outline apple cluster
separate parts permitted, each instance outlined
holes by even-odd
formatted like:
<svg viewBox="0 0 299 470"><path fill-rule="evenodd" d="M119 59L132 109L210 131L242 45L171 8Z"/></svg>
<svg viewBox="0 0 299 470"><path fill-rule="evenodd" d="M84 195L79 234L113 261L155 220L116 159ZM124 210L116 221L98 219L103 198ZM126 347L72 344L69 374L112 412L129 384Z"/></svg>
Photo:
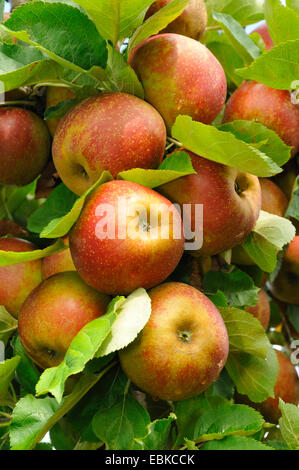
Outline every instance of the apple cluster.
<svg viewBox="0 0 299 470"><path fill-rule="evenodd" d="M154 190L134 182L116 179L120 172L136 168L154 170L169 156L165 150L170 129L179 115L188 115L195 121L212 124L224 107L223 123L239 120L258 121L276 132L286 144L293 148L291 166L299 149L299 107L292 103L288 91L276 90L255 82L245 82L228 97L226 76L222 66L213 53L198 40L205 30L207 19L204 2L191 0L183 14L160 33L145 40L129 53L128 61L144 87L145 99L123 92L104 92L89 97L76 104L61 118L49 119L46 123L34 112L13 105L0 108L0 184L22 186L31 183L52 161L58 179L80 197L98 181L104 170L110 172L112 179L93 190L86 199L81 214L69 233L64 237L65 251L41 259L0 268L0 302L18 321L18 334L25 350L39 367L46 368L58 365L62 360L71 341L85 324L105 314L109 302L113 296L130 294L139 287L147 289L151 301L152 311L150 319L135 341L119 352L119 360L124 371L137 387L155 397L166 400L182 400L199 394L217 380L227 361L229 350L228 334L221 314L209 298L195 286L170 280L185 254L184 226L188 224L195 231L201 229L203 242L200 248L190 254L196 260L205 260L231 249L233 264L249 267L255 264L240 246L253 229L262 210L281 216L285 214L290 198L290 189L298 173L289 171L274 180L255 176L202 157L182 148L190 157L195 173L164 184ZM97 236L98 207L110 206L119 212L118 200L124 196L133 215L141 204L149 212L153 205L161 205L171 218L175 212L180 221L181 237L174 237L173 221L168 225L168 237L145 237L157 228L139 220L135 237L113 237L101 238ZM285 253L280 270L273 283L267 285L272 296L283 303L299 304L299 236L296 236ZM263 412L273 420L277 420L278 396L293 404L298 402L298 380L293 365L283 353L277 353L280 367L275 398L263 404ZM257 306L245 308L267 329L270 319L270 304L263 280ZM64 87L48 86L45 107L50 108L75 96L73 91ZM15 237L0 238L0 250L25 252L37 249L31 242ZM192 211L187 221L176 208L186 205L203 205L203 227L199 228ZM148 9L147 18L167 4L169 0L158 0ZM116 233L128 233L128 220L119 217ZM258 31L265 37L266 47L272 47L268 31Z"/></svg>

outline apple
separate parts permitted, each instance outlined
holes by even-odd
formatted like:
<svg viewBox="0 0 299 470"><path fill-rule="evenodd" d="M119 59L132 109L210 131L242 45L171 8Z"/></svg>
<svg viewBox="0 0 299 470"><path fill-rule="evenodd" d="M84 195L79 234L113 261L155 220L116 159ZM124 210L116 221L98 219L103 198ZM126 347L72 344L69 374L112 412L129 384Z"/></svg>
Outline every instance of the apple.
<svg viewBox="0 0 299 470"><path fill-rule="evenodd" d="M115 178L119 172L137 167L139 168L154 169L158 167L163 158L166 141L166 129L162 118L156 110L149 104L135 96L129 94L116 92L102 94L90 97L80 103L70 110L61 120L54 137L53 144L53 160L61 179L70 190L79 195L83 193L99 179L103 170L108 170Z"/></svg>
<svg viewBox="0 0 299 470"><path fill-rule="evenodd" d="M159 32L164 33L174 33L186 36L198 40L204 32L206 28L208 19L207 10L204 0L190 0L185 9L174 21L167 25L168 26ZM170 3L171 0L157 0L151 5L146 14L145 19L146 20L151 16Z"/></svg>
<svg viewBox="0 0 299 470"><path fill-rule="evenodd" d="M3 107L0 110L0 136L1 148L0 171L0 184L22 186L30 183L40 174L46 165L50 155L50 138L48 130L43 120L38 116L32 112L21 108Z"/></svg>
<svg viewBox="0 0 299 470"><path fill-rule="evenodd" d="M75 94L70 88L54 86L48 86L46 93L46 110L57 105L62 102L75 98ZM57 128L61 118L53 118L45 120L51 136L54 137Z"/></svg>
<svg viewBox="0 0 299 470"><path fill-rule="evenodd" d="M67 248L65 250L58 253L55 253L46 257L42 261L42 269L43 279L46 279L51 276L57 273L71 271L76 271L71 255L69 247L69 243L67 235L61 239Z"/></svg>
<svg viewBox="0 0 299 470"><path fill-rule="evenodd" d="M185 176L174 181L163 185L158 188L159 192L174 203L178 203L181 207L186 204L199 204L203 205L203 246L197 253L201 256L210 256L218 254L242 243L253 228L259 215L261 207L261 191L259 181L257 177L227 166L208 160L188 151L193 167L197 174ZM194 211L191 211L191 222L186 214L183 221L192 227L193 232L202 228L195 227Z"/></svg>
<svg viewBox="0 0 299 470"><path fill-rule="evenodd" d="M273 48L274 46L274 45L273 41L270 35L268 27L266 23L263 23L263 24L256 28L253 32L254 33L256 33L260 35L264 42L266 50L269 50Z"/></svg>
<svg viewBox="0 0 299 470"><path fill-rule="evenodd" d="M258 408L263 415L267 420L269 422L277 424L280 417L281 417L281 413L279 409L279 397L286 403L291 403L295 405L299 405L299 382L298 375L294 366L289 358L282 351L275 350L279 365L279 369L274 391L275 398L269 398L262 403L258 404Z"/></svg>
<svg viewBox="0 0 299 470"><path fill-rule="evenodd" d="M181 218L179 213L172 203L155 191L139 184L127 181L115 180L102 185L92 192L85 204L78 220L70 232L69 237L70 250L76 269L85 282L103 293L116 295L129 293L140 287L147 289L159 284L165 280L174 270L178 264L184 252L184 238Z"/></svg>
<svg viewBox="0 0 299 470"><path fill-rule="evenodd" d="M0 267L0 305L3 305L10 314L16 318L17 318L21 307L23 303L32 290L38 286L42 281L41 260L36 260L25 262ZM25 240L15 237L11 238L0 238L0 251L23 252L32 251L37 249L33 244Z"/></svg>
<svg viewBox="0 0 299 470"><path fill-rule="evenodd" d="M208 48L196 40L178 34L166 33L150 37L133 49L129 55L128 61L135 71L145 90L145 99L157 109L164 119L169 132L178 115L189 115L196 121L211 124L221 111L226 100L227 84L224 71L220 63Z"/></svg>
<svg viewBox="0 0 299 470"><path fill-rule="evenodd" d="M63 359L70 344L79 331L89 322L105 314L109 301L109 297L87 286L76 272L66 272L56 274L45 280L28 296L21 309L18 322L18 333L23 347L32 360L41 368L56 367Z"/></svg>
<svg viewBox="0 0 299 470"><path fill-rule="evenodd" d="M250 313L259 320L265 330L268 328L270 320L270 303L267 296L266 292L262 289L261 289L258 294L258 301L256 305L254 306L248 306L244 309Z"/></svg>
<svg viewBox="0 0 299 470"><path fill-rule="evenodd" d="M232 94L226 105L223 118L224 123L236 120L244 120L255 121L260 123L277 133L288 146L293 147L292 154L295 155L299 150L299 136L298 132L299 122L299 106L292 103L289 91L273 89L263 84L252 81L253 82L243 82L241 86Z"/></svg>
<svg viewBox="0 0 299 470"><path fill-rule="evenodd" d="M267 178L260 178L260 182L262 193L262 210L275 215L282 217L284 217L289 204L288 199L282 191L274 182Z"/></svg>
<svg viewBox="0 0 299 470"><path fill-rule="evenodd" d="M278 273L273 282L269 286L271 292L274 297L283 302L294 304L299 304L299 236L297 235L288 246L283 259L282 264Z"/></svg>
<svg viewBox="0 0 299 470"><path fill-rule="evenodd" d="M169 282L156 287L149 291L152 308L151 317L135 341L125 348L119 351L119 358L123 370L135 385L155 398L174 401L187 399L199 394L210 386L217 379L227 360L229 345L227 331L223 320L219 312L212 302L202 293L193 287L183 283Z"/></svg>

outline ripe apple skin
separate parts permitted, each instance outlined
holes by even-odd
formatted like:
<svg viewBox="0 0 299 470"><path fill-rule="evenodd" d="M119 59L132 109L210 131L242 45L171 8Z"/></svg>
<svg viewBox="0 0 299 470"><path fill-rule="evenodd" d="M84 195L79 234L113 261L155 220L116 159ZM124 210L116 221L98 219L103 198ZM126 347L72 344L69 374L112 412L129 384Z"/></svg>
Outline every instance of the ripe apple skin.
<svg viewBox="0 0 299 470"><path fill-rule="evenodd" d="M42 368L46 368L56 366L62 361L71 342L78 332L89 322L105 314L109 301L109 297L102 294L87 286L76 272L66 272L56 274L45 280L29 295L21 309L18 322L18 331L21 342L24 348L33 361Z"/></svg>
<svg viewBox="0 0 299 470"><path fill-rule="evenodd" d="M10 314L16 318L17 318L21 307L27 297L35 287L36 288L42 281L41 260L35 260L2 267L0 267L0 305L3 305ZM21 252L33 251L33 250L37 249L32 243L18 238L0 238L0 250L4 251Z"/></svg>
<svg viewBox="0 0 299 470"><path fill-rule="evenodd" d="M261 289L258 294L258 301L256 305L257 306L248 306L244 309L250 313L259 320L265 330L268 328L270 320L270 305L266 292L262 289Z"/></svg>
<svg viewBox="0 0 299 470"><path fill-rule="evenodd" d="M197 289L183 283L169 282L156 287L148 292L151 299L152 311L149 321L133 343L119 352L119 358L124 371L132 381L142 390L153 396L165 400L182 400L198 395L216 381L227 360L229 346L227 331L220 313L211 301Z"/></svg>
<svg viewBox="0 0 299 470"><path fill-rule="evenodd" d="M275 215L282 217L284 216L288 207L288 199L282 191L274 182L267 178L260 178L260 182L262 193L262 210Z"/></svg>
<svg viewBox="0 0 299 470"><path fill-rule="evenodd" d="M285 253L283 261L280 269L276 277L273 282L269 287L271 292L274 297L283 302L291 304L299 304L299 236L297 235L292 241L289 245Z"/></svg>
<svg viewBox="0 0 299 470"><path fill-rule="evenodd" d="M38 116L32 112L21 108L5 107L0 108L0 135L1 149L0 172L0 184L23 186L30 183L39 175L46 165L50 155L50 138L48 130L43 120Z"/></svg>
<svg viewBox="0 0 299 470"><path fill-rule="evenodd" d="M43 279L46 279L51 276L57 273L71 271L76 271L71 255L69 247L69 241L67 236L62 239L67 248L65 250L58 253L55 253L46 257L42 261L42 271Z"/></svg>
<svg viewBox="0 0 299 470"><path fill-rule="evenodd" d="M292 154L295 155L299 150L299 136L298 132L299 122L299 106L292 103L289 91L285 90L277 90L256 82L244 82L231 96L226 105L223 118L224 123L236 120L248 120L256 121L271 129L276 132L287 145L293 147Z"/></svg>
<svg viewBox="0 0 299 470"><path fill-rule="evenodd" d="M75 98L74 92L70 89L65 87L49 86L46 93L46 110L57 105L61 102ZM52 118L45 121L49 130L51 136L54 137L57 128L61 118Z"/></svg>
<svg viewBox="0 0 299 470"><path fill-rule="evenodd" d="M266 50L269 50L273 48L274 46L274 44L269 32L268 27L265 23L264 23L254 30L253 32L258 33L262 38L264 42Z"/></svg>
<svg viewBox="0 0 299 470"><path fill-rule="evenodd" d="M160 193L172 201L181 205L186 204L203 204L203 245L197 254L204 256L213 256L242 243L253 228L259 215L261 207L261 191L259 181L256 176L250 175L233 168L208 160L188 151L193 167L197 174L185 176L174 181L163 185L158 188ZM194 213L192 213L191 220L192 231L195 231L194 220ZM239 192L235 190L237 184Z"/></svg>
<svg viewBox="0 0 299 470"><path fill-rule="evenodd" d="M163 117L169 132L178 115L190 115L194 120L208 124L212 123L222 109L225 102L227 91L227 84L225 74L221 65L214 55L204 46L199 42L185 36L169 33L153 36L143 42L131 51L128 60L142 83L145 93L145 99L155 107Z"/></svg>
<svg viewBox="0 0 299 470"><path fill-rule="evenodd" d="M162 118L156 110L149 104L135 96L124 93L115 92L93 96L83 101L73 108L62 118L55 134L52 147L54 164L62 180L74 193L81 195L100 178L103 170L108 170L115 178L119 172L133 168L156 169L163 159L166 141L166 129Z"/></svg>
<svg viewBox="0 0 299 470"><path fill-rule="evenodd" d="M174 270L178 264L183 254L185 241L183 235L177 239L172 235L173 225L170 226L169 239L164 239L160 236L156 239L145 239L143 232L138 234L138 239L132 239L128 234L129 220L125 218L118 225L118 217L115 218L113 214L109 215L109 221L115 221L115 238L100 239L96 234L98 224L102 219L96 215L97 208L104 204L109 204L118 215L118 204L119 198L126 198L128 207L135 212L141 203L149 212L151 205L165 205L165 214L173 210L178 215L179 229L183 232L181 219L176 208L165 198L156 192L139 184L126 181L116 180L104 184L92 192L85 205L77 222L70 232L69 239L71 254L76 268L81 277L90 285L102 292L115 295L122 294L128 294L139 287L150 288L163 282ZM153 230L144 227L144 233L152 237ZM117 237L121 230L125 230L125 239ZM176 221L170 217L171 223ZM160 220L157 227L160 227Z"/></svg>
<svg viewBox="0 0 299 470"><path fill-rule="evenodd" d="M295 405L299 405L299 379L295 367L287 356L282 351L275 350L279 365L278 375L274 389L275 398L269 398L263 403L258 405L258 408L267 420L272 423L278 423L279 418L281 417L281 413L278 407L280 398L287 403L291 403Z"/></svg>
<svg viewBox="0 0 299 470"><path fill-rule="evenodd" d="M174 33L186 36L196 40L198 40L204 32L206 28L208 19L207 10L204 0L190 0L182 14L160 31L162 33ZM146 14L145 20L167 5L172 0L157 0L151 5Z"/></svg>

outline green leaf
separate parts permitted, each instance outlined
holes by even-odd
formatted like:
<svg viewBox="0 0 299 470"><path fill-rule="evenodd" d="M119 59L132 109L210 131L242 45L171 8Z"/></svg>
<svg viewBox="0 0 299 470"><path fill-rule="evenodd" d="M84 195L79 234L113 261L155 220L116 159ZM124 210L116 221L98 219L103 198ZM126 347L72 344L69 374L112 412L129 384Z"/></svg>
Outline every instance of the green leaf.
<svg viewBox="0 0 299 470"><path fill-rule="evenodd" d="M57 241L57 242L50 246L44 249L37 249L32 251L22 252L16 252L4 251L0 250L0 266L7 266L15 264L34 260L41 259L52 254L65 250L65 246L61 239Z"/></svg>
<svg viewBox="0 0 299 470"><path fill-rule="evenodd" d="M235 70L246 66L243 60L236 51L231 44L222 41L225 34L218 35L217 33L218 38L217 39L206 44L210 51L211 51L221 64L225 72L228 82L232 82L236 87L239 87L243 81L242 78L235 73Z"/></svg>
<svg viewBox="0 0 299 470"><path fill-rule="evenodd" d="M233 382L229 376L226 369L224 368L221 372L219 377L217 381L212 384L209 390L211 389L211 394L222 396L228 400L230 400L234 397L235 387Z"/></svg>
<svg viewBox="0 0 299 470"><path fill-rule="evenodd" d="M266 359L243 352L230 354L225 366L239 393L248 396L250 400L257 403L262 402L269 397L274 397L274 387L276 382L278 371L278 362L273 348L269 343L268 354Z"/></svg>
<svg viewBox="0 0 299 470"><path fill-rule="evenodd" d="M287 306L287 310L286 314L288 318L288 319L294 328L297 333L299 333L299 305L292 304L288 304Z"/></svg>
<svg viewBox="0 0 299 470"><path fill-rule="evenodd" d="M150 416L140 403L130 395L125 394L112 406L99 411L94 417L92 423L94 432L99 439L104 442L107 450L135 450L140 449L139 441L145 438L148 434L148 427L150 424Z"/></svg>
<svg viewBox="0 0 299 470"><path fill-rule="evenodd" d="M154 421L148 425L148 435L144 439L139 441L140 446L142 450L163 450L167 449L168 440L171 428L172 423L175 421L176 417L172 412L168 418L162 419L158 419Z"/></svg>
<svg viewBox="0 0 299 470"><path fill-rule="evenodd" d="M103 342L108 335L115 320L116 320L118 311L125 299L124 297L117 297L110 302L106 314L90 322L82 328L72 341L67 351L63 360L58 366L46 369L41 376L36 386L36 396L51 393L57 400L59 404L63 397L65 382L69 376L81 372L84 368L87 362L93 358Z"/></svg>
<svg viewBox="0 0 299 470"><path fill-rule="evenodd" d="M284 218L262 211L261 211L260 216L253 230L242 245L242 246L247 253L262 270L269 273L273 272L277 263L277 255L283 247L292 241L296 234L296 229L290 221Z"/></svg>
<svg viewBox="0 0 299 470"><path fill-rule="evenodd" d="M293 9L294 10L299 14L299 4L298 0L286 0L286 6Z"/></svg>
<svg viewBox="0 0 299 470"><path fill-rule="evenodd" d="M211 271L207 272L203 279L203 288L205 292L209 294L213 293L215 294L219 291L223 292L229 304L236 307L245 306L249 305L253 306L257 305L259 288L255 286L251 277L247 274L237 268L235 268L229 272L219 271Z"/></svg>
<svg viewBox="0 0 299 470"><path fill-rule="evenodd" d="M10 336L14 333L17 328L18 323L17 320L10 315L3 306L0 306L0 341L1 341L5 344L6 344Z"/></svg>
<svg viewBox="0 0 299 470"><path fill-rule="evenodd" d="M20 358L20 361L16 370L16 378L25 392L31 394L35 394L35 387L40 377L40 373L37 368L33 362L29 357L25 351L20 341L19 336L13 337L13 348L15 356Z"/></svg>
<svg viewBox="0 0 299 470"><path fill-rule="evenodd" d="M234 404L235 405L229 405L221 406L215 409L210 409L203 413L197 423L194 430L195 438L198 442L220 439L230 435L249 436L254 434L262 428L264 421L260 413L249 407L250 406Z"/></svg>
<svg viewBox="0 0 299 470"><path fill-rule="evenodd" d="M90 193L100 185L113 179L109 172L104 171L99 180L80 197L79 197L73 193L62 183L52 192L43 205L32 214L28 221L28 229L33 232L40 233L40 238L55 238L62 237L68 233L80 214L86 199Z"/></svg>
<svg viewBox="0 0 299 470"><path fill-rule="evenodd" d="M134 0L134 3L130 0L108 0L103 0L96 2L93 0L79 0L75 2L84 8L94 22L101 35L106 39L111 41L115 47L119 39L124 39L130 36L133 31L142 23L147 9L153 2L153 0Z"/></svg>
<svg viewBox="0 0 299 470"><path fill-rule="evenodd" d="M107 61L107 52L106 41L102 38L93 22L82 12L77 8L67 4L36 1L22 5L13 11L10 17L4 24L3 28L11 34L22 41L32 45L46 54L55 61L64 66L80 72L88 71L95 66L105 69ZM67 17L67 21L63 20Z"/></svg>
<svg viewBox="0 0 299 470"><path fill-rule="evenodd" d="M216 450L243 450L247 451L252 450L274 450L269 446L264 444L252 438L241 436L228 436L221 440L215 440L208 442L201 447L201 450L215 451Z"/></svg>
<svg viewBox="0 0 299 470"><path fill-rule="evenodd" d="M299 39L284 42L270 50L265 52L256 60L246 68L236 70L236 73L246 80L253 80L273 88L288 90L294 88L293 83L297 82L299 75Z"/></svg>
<svg viewBox="0 0 299 470"><path fill-rule="evenodd" d="M144 92L143 87L136 74L132 67L127 63L123 55L114 48L108 43L108 59L107 66L105 71L107 79L107 83L105 83L106 88L114 91L132 94L144 100Z"/></svg>
<svg viewBox="0 0 299 470"><path fill-rule="evenodd" d="M23 86L28 86L38 82L55 80L58 75L59 66L47 56L33 46L28 46L9 44L0 44L0 81L6 92ZM0 33L2 31L0 25Z"/></svg>
<svg viewBox="0 0 299 470"><path fill-rule="evenodd" d="M30 449L35 440L36 437L45 424L58 408L59 406L55 399L48 397L41 399L36 399L33 395L28 395L18 401L13 411L13 417L10 428L10 434L11 450L25 450Z"/></svg>
<svg viewBox="0 0 299 470"><path fill-rule="evenodd" d="M33 200L32 199L35 195L37 182L39 177L31 183L27 185L22 187L8 186L4 186L1 188L0 201L0 219L6 216L7 210L13 215L15 211L17 211L23 202L29 199Z"/></svg>
<svg viewBox="0 0 299 470"><path fill-rule="evenodd" d="M204 393L189 399L179 401L174 403L174 412L177 418L176 423L178 431L178 434L176 442L176 447L177 447L183 444L185 439L188 439L194 441L196 437L195 431L195 427L202 414L209 410L217 410L217 408L229 404L229 402L223 397L215 395L207 396Z"/></svg>
<svg viewBox="0 0 299 470"><path fill-rule="evenodd" d="M14 377L15 371L19 363L20 359L19 357L13 357L13 358L5 360L4 363L0 362L0 399L5 395L8 389L10 383Z"/></svg>
<svg viewBox="0 0 299 470"><path fill-rule="evenodd" d="M133 169L121 172L118 175L118 179L121 179L141 184L144 186L151 188L155 188L169 182L190 174L196 174L195 169L194 171L190 157L186 152L181 151L175 152L163 160L163 161L157 170L145 169Z"/></svg>
<svg viewBox="0 0 299 470"><path fill-rule="evenodd" d="M286 212L285 217L292 217L298 220L299 220L299 175L296 179L293 189L292 194L287 211Z"/></svg>
<svg viewBox="0 0 299 470"><path fill-rule="evenodd" d="M219 130L213 126L206 125L202 123L193 121L190 116L178 116L172 130L172 136L182 143L183 147L203 157L216 162L231 166L260 177L265 176L270 176L281 172L282 171L272 159L254 147L235 137L232 133Z"/></svg>
<svg viewBox="0 0 299 470"><path fill-rule="evenodd" d="M279 424L282 435L285 441L290 449L299 449L299 410L298 406L289 403L285 403L280 398L279 408L283 416L279 420Z"/></svg>
<svg viewBox="0 0 299 470"><path fill-rule="evenodd" d="M263 328L259 321L249 313L243 310L232 308L228 308L218 307L221 314L224 320L228 333L230 346L229 351L230 355L235 353L242 352L251 354L262 359L265 359L268 353L269 341Z"/></svg>
<svg viewBox="0 0 299 470"><path fill-rule="evenodd" d="M283 43L289 40L294 40L299 39L299 14L293 9L282 5L279 1L275 0L265 0L265 20L266 20L270 35L273 40L274 44L278 44Z"/></svg>
<svg viewBox="0 0 299 470"><path fill-rule="evenodd" d="M97 353L97 357L102 357L125 347L135 339L141 330L142 330L149 319L151 314L151 300L145 289L139 288L129 295L127 299L120 305L118 314L116 319L112 326L109 334L103 343L100 349Z"/></svg>
<svg viewBox="0 0 299 470"><path fill-rule="evenodd" d="M244 61L247 64L249 64L260 56L261 52L260 50L244 30L241 25L232 16L222 13L213 12L212 15L214 20L219 24L220 24L225 32L236 51Z"/></svg>
<svg viewBox="0 0 299 470"><path fill-rule="evenodd" d="M291 147L287 146L281 138L273 131L258 122L240 120L227 123L219 126L219 130L233 133L237 138L251 145L256 145L260 151L267 155L279 166L281 166L288 162L291 157Z"/></svg>
<svg viewBox="0 0 299 470"><path fill-rule="evenodd" d="M128 48L129 51L148 38L158 33L166 27L170 23L178 17L183 11L188 4L189 0L173 0L167 4L153 15L146 20L135 32L130 40Z"/></svg>
<svg viewBox="0 0 299 470"><path fill-rule="evenodd" d="M225 13L230 15L237 21L243 25L241 26L246 26L250 24L264 19L264 0L207 0L205 1L207 8L209 17L208 26L211 26L216 24L212 17L213 10L219 12Z"/></svg>

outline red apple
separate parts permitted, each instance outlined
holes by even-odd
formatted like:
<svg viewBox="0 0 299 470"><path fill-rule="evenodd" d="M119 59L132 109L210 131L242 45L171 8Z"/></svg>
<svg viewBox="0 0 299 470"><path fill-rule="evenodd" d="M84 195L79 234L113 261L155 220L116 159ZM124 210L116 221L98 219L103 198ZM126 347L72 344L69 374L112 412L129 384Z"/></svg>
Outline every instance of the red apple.
<svg viewBox="0 0 299 470"><path fill-rule="evenodd" d="M42 279L41 264L41 260L33 260L35 261L24 262L2 267L0 267L0 305L3 305L10 314L16 318L17 318L21 307L27 297L31 292L35 288L41 283ZM37 249L32 243L18 238L0 238L0 251L24 252L31 251Z"/></svg>
<svg viewBox="0 0 299 470"><path fill-rule="evenodd" d="M273 40L272 39L270 35L268 27L266 23L264 23L258 27L252 32L257 33L260 35L264 42L266 50L269 50L273 48L274 46Z"/></svg>
<svg viewBox="0 0 299 470"><path fill-rule="evenodd" d="M67 236L62 239L67 248L63 251L50 255L46 257L42 260L42 269L43 279L46 279L51 276L60 272L75 271L76 269L73 262L70 251L68 238Z"/></svg>
<svg viewBox="0 0 299 470"><path fill-rule="evenodd" d="M105 93L88 98L70 110L61 120L53 141L53 159L57 170L64 183L74 192L79 195L83 193L99 179L103 170L109 170L115 178L119 172L133 168L156 169L163 159L166 141L166 129L162 118L156 110L149 104L135 96L124 93Z"/></svg>
<svg viewBox="0 0 299 470"><path fill-rule="evenodd" d="M277 90L256 82L244 82L232 95L226 105L223 120L224 123L236 120L243 120L256 121L271 129L276 132L287 145L293 147L292 154L295 155L299 150L299 135L298 131L299 125L299 106L292 103L289 91L285 90Z"/></svg>
<svg viewBox="0 0 299 470"><path fill-rule="evenodd" d="M0 171L0 184L23 186L30 183L40 174L46 165L50 155L50 137L46 125L42 119L32 112L21 108L5 107L0 108L0 136L1 148Z"/></svg>
<svg viewBox="0 0 299 470"><path fill-rule="evenodd" d="M272 423L278 423L279 418L281 417L281 413L279 409L279 397L286 403L291 403L295 405L299 405L299 382L298 375L294 366L289 358L281 351L275 350L279 365L278 377L277 378L274 390L275 398L269 398L263 403L258 405L258 408L267 420Z"/></svg>
<svg viewBox="0 0 299 470"><path fill-rule="evenodd" d="M149 291L149 295L151 299L152 311L149 321L133 343L118 353L123 370L137 387L156 398L175 401L182 400L198 395L216 381L227 360L229 346L227 330L219 312L212 302L198 290L188 285L181 283L171 282L160 285Z"/></svg>
<svg viewBox="0 0 299 470"><path fill-rule="evenodd" d="M201 256L209 256L218 254L242 243L253 228L259 215L261 207L261 191L259 181L257 177L238 170L206 159L192 153L188 152L195 170L197 174L185 176L179 179L159 187L159 192L172 201L181 205L188 204L203 204L203 245L198 252ZM194 232L197 228L199 233L201 228L195 226L194 212L192 212L191 222L186 214L183 225L187 222Z"/></svg>
<svg viewBox="0 0 299 470"><path fill-rule="evenodd" d="M281 267L276 277L269 287L273 296L279 300L286 303L295 304L299 304L299 236L295 236L295 237L289 245L285 253L282 263Z"/></svg>
<svg viewBox="0 0 299 470"><path fill-rule="evenodd" d="M154 36L146 40L136 47L129 55L129 62L137 74L145 89L145 99L159 111L163 118L169 132L178 115L189 115L195 120L208 124L212 123L222 109L225 102L227 91L227 85L224 70L214 55L206 47L196 40L177 34L168 33Z"/></svg>
<svg viewBox="0 0 299 470"><path fill-rule="evenodd" d="M280 188L272 181L266 178L260 178L260 182L262 193L262 210L275 215L282 217L284 217L289 204L287 198Z"/></svg>
<svg viewBox="0 0 299 470"><path fill-rule="evenodd" d="M105 314L110 298L86 285L75 271L56 274L45 280L27 298L20 312L18 323L18 331L21 342L25 350L35 363L43 368L56 366L62 361L71 342L78 332L89 322Z"/></svg>
<svg viewBox="0 0 299 470"><path fill-rule="evenodd" d="M57 105L61 102L69 100L75 98L75 94L71 89L64 87L52 86L48 86L46 94L46 110ZM51 136L54 137L57 128L61 118L52 118L45 121L49 130Z"/></svg>
<svg viewBox="0 0 299 470"><path fill-rule="evenodd" d="M174 21L167 25L168 26L159 32L164 33L174 33L186 36L198 40L204 32L206 28L208 19L207 10L204 0L190 0L185 9ZM157 12L162 8L169 4L171 0L157 0L151 5L146 14L145 20Z"/></svg>
<svg viewBox="0 0 299 470"><path fill-rule="evenodd" d="M170 202L158 193L139 184L126 181L117 180L103 184L91 194L86 203L77 222L69 234L69 239L71 254L76 268L82 278L90 285L102 292L109 294L127 294L139 287L150 288L164 281L174 270L182 257L184 249L184 239L181 219L178 211Z"/></svg>
<svg viewBox="0 0 299 470"><path fill-rule="evenodd" d="M258 294L258 301L256 305L254 306L248 306L244 309L250 313L259 320L265 330L268 328L270 320L270 305L266 292L262 289L261 289Z"/></svg>

